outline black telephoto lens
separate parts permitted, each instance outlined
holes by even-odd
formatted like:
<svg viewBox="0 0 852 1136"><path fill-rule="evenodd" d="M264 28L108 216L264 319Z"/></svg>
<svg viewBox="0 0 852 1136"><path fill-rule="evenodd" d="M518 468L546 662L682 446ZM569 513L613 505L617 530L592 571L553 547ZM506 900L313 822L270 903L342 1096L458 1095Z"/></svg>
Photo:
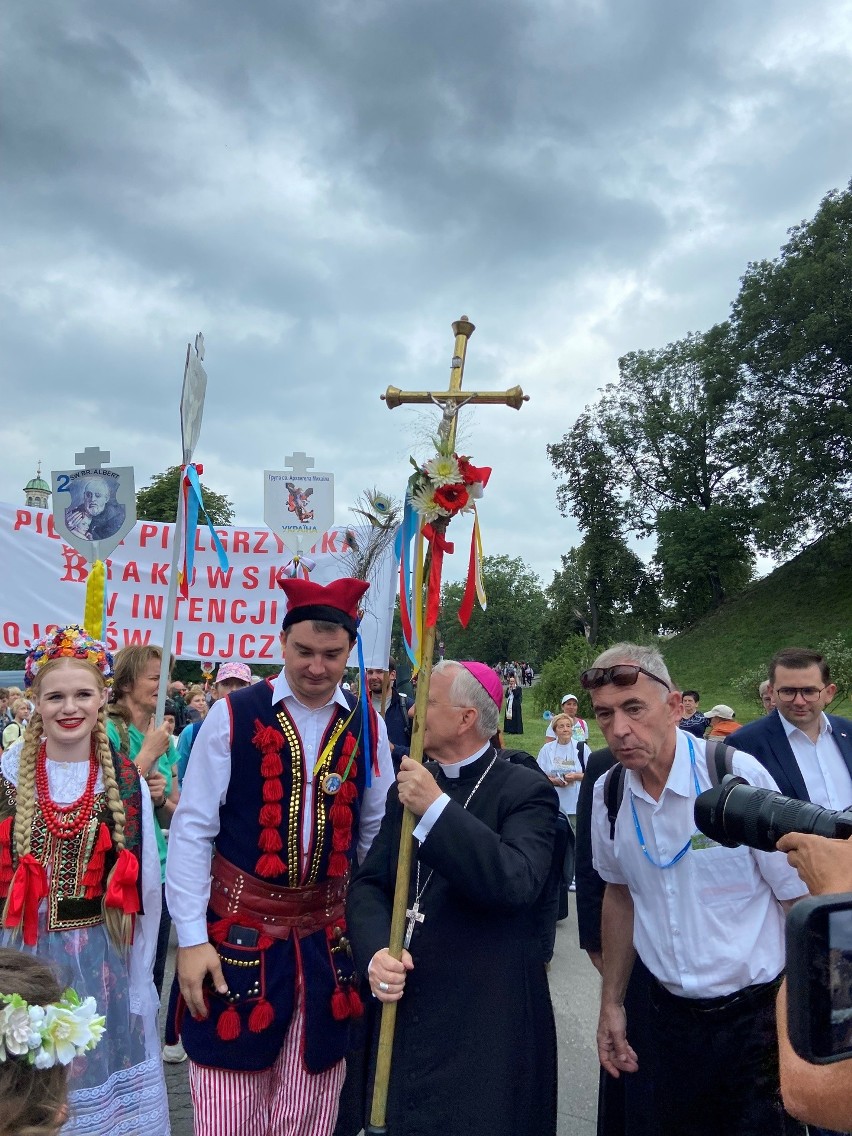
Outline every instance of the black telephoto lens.
<svg viewBox="0 0 852 1136"><path fill-rule="evenodd" d="M837 839L852 837L852 811L833 811L808 802L790 798L772 790L751 786L740 777L726 776L720 786L701 793L696 800L694 810L695 822L700 831L722 845L732 847L743 844L757 850L773 851L780 837L790 832L809 833Z"/></svg>

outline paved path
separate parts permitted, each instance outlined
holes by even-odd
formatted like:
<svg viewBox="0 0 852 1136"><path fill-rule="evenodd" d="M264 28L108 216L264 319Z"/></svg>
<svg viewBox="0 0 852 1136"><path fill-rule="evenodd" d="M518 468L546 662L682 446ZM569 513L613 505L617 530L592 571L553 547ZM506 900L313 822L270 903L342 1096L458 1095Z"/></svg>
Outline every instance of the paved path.
<svg viewBox="0 0 852 1136"><path fill-rule="evenodd" d="M569 918L559 925L550 975L559 1042L559 1101L558 1136L595 1136L595 1126L598 1066L594 1045L599 983L596 972L577 945L576 916L573 898ZM169 1095L173 1136L192 1136L192 1112L189 1098L186 1065L165 1065ZM166 990L171 982L174 952L172 947L167 973Z"/></svg>

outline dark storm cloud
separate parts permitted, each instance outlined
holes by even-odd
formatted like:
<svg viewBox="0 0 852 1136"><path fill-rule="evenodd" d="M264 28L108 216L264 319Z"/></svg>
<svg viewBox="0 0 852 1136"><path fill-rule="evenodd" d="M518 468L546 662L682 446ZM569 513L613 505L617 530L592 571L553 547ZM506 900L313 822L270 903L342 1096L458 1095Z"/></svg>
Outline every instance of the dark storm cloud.
<svg viewBox="0 0 852 1136"><path fill-rule="evenodd" d="M175 412L185 339L202 325L207 336L210 383L201 448L226 480L241 519L258 519L258 468L275 468L293 448L314 449L320 467L336 466L339 502L350 502L365 483L403 481L408 450L423 422L409 410L388 413L377 397L388 381L403 387L441 386L448 372L451 320L467 310L480 328L471 344L468 381L490 387L522 381L534 398L522 412L477 411L469 448L496 467L489 507L497 549L555 567L574 530L556 517L545 444L558 438L626 350L655 346L724 318L747 260L775 254L788 226L812 212L824 191L849 179L842 157L850 106L848 21L828 2L803 10L788 0L757 8L725 0L698 6L670 0L507 0L406 0L231 4L218 1L62 4L44 1L4 12L2 130L5 285L0 282L0 323L9 382L38 394L29 428L2 434L15 479L27 479L37 456L61 465L82 427L136 463L140 482L175 459ZM535 487L522 519L512 503L521 476ZM17 501L14 479L1 496Z"/></svg>

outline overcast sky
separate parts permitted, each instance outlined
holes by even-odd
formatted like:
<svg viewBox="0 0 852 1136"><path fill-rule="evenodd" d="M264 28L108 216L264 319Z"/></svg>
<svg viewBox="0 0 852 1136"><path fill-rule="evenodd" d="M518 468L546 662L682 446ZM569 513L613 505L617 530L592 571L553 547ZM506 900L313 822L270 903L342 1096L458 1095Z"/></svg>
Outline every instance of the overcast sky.
<svg viewBox="0 0 852 1136"><path fill-rule="evenodd" d="M410 389L446 387L453 342L450 324L465 312L478 327L467 352L466 387L503 388L519 382L532 400L520 411L487 407L461 414L461 448L495 470L480 511L486 552L522 556L548 584L561 555L579 539L573 523L559 517L546 445L560 438L629 350L658 347L725 318L747 261L776 255L790 225L813 215L822 196L852 176L852 6L843 0L770 0L754 5L734 0L311 0L89 2L43 0L6 5L2 12L2 199L0 499L17 504L40 459L45 473L73 465L75 452L95 443L111 450L113 464L135 466L137 487L181 459L178 408L186 342L204 330L209 389L197 458L209 485L234 500L238 524L262 523L262 473L303 449L336 475L338 522L368 485L401 496L411 453L426 458L429 414L409 407L388 411L378 397L389 383ZM466 549L446 563L450 579L465 568Z"/></svg>

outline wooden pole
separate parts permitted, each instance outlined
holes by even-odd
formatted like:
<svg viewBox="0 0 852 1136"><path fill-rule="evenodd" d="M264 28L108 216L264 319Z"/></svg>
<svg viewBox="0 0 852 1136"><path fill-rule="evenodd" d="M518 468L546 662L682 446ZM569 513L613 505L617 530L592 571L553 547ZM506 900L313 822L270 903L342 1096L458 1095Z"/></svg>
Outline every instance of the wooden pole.
<svg viewBox="0 0 852 1136"><path fill-rule="evenodd" d="M396 1016L397 1002L383 1004L368 1136L380 1136L386 1132L386 1113ZM389 952L396 959L401 959L413 852L413 831L419 818L406 808L403 813L390 935ZM412 760L422 763L424 730L437 626L424 627L421 643L421 659L416 692L410 754ZM475 329L465 317L451 325L456 337L449 390L460 391L468 339ZM454 448L456 432L456 414L448 422L450 449ZM450 518L443 517L434 522L433 526L443 537ZM423 576L428 588L428 564Z"/></svg>

